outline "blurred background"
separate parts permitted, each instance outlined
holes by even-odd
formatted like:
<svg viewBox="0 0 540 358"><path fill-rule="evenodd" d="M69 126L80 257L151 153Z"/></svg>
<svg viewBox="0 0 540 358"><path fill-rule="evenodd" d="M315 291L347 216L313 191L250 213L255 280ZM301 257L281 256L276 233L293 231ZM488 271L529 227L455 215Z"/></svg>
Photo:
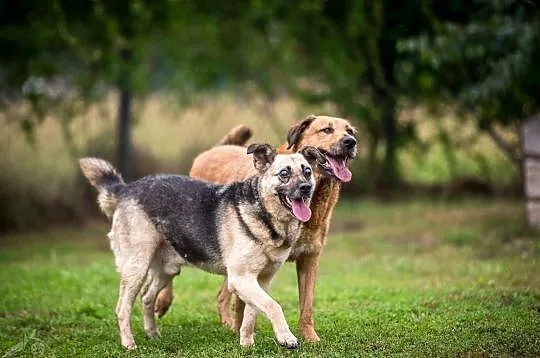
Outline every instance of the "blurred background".
<svg viewBox="0 0 540 358"><path fill-rule="evenodd" d="M285 140L288 126L312 113L345 117L357 126L361 154L353 163L354 182L344 186L345 198L365 196L389 200L421 196L448 199L462 196L519 197L523 194L522 159L519 134L522 123L538 113L540 101L540 11L535 1L489 0L436 2L432 1L270 1L251 0L230 2L165 0L85 1L40 0L0 4L0 138L0 232L36 228L57 224L82 222L94 205L94 195L77 171L76 158L87 155L101 156L113 161L129 180L154 172L188 173L194 155L211 146L233 126L242 122L253 128L256 140L277 145Z"/></svg>
<svg viewBox="0 0 540 358"><path fill-rule="evenodd" d="M120 356L113 310L117 297L118 279L106 234L109 225L97 208L95 191L81 176L76 159L90 155L110 159L129 181L152 172L188 173L194 156L213 145L234 126L243 123L254 129L254 141L278 145L285 142L288 128L311 113L348 118L358 129L359 156L352 162L353 180L344 185L320 265L315 302L315 321L321 343L302 345L301 356L405 355L410 356L540 356L540 232L527 226L527 222L540 224L540 6L533 0L436 1L432 0L276 0L198 1L176 0L32 0L0 2L0 356ZM144 341L140 311L133 315L135 332L143 356L244 356L236 336L218 324L215 296L223 278L188 268L175 285L176 300L169 314L160 320L161 340ZM283 265L271 293L279 301L295 334L298 320L297 282L294 265ZM254 356L283 355L273 339L270 323L260 319Z"/></svg>

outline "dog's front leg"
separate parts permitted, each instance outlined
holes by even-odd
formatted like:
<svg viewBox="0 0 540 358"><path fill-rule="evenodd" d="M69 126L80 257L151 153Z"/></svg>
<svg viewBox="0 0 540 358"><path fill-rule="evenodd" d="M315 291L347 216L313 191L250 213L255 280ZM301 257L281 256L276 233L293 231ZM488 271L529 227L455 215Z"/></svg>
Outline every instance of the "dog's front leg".
<svg viewBox="0 0 540 358"><path fill-rule="evenodd" d="M296 261L299 296L300 312L299 329L301 333L308 342L316 342L320 340L314 328L313 311L313 307L314 293L317 273L319 265L320 253L312 253L299 256Z"/></svg>
<svg viewBox="0 0 540 358"><path fill-rule="evenodd" d="M254 332L256 323L256 319L258 315L259 311L256 307L250 304L244 304L238 297L237 304L240 303L245 307L243 312L242 319L239 326L240 338L240 342L242 346L250 345L254 344ZM272 273L271 276L259 277L259 283L262 288L269 294L270 284L274 273Z"/></svg>
<svg viewBox="0 0 540 358"><path fill-rule="evenodd" d="M294 349L298 347L298 342L296 338L290 330L280 305L269 296L259 284L257 280L257 275L243 272L244 273L228 272L229 288L234 292L246 303L253 306L264 313L271 323L277 340L279 344L289 349ZM247 341L241 341L241 343L250 344L249 338ZM247 312L251 315L248 319L252 320L251 312ZM250 333L247 329L245 333Z"/></svg>

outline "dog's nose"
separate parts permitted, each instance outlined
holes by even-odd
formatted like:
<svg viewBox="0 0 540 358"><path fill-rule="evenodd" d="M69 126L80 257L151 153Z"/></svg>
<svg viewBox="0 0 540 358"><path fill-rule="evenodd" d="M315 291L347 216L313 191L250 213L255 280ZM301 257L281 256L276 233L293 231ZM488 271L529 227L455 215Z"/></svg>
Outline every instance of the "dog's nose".
<svg viewBox="0 0 540 358"><path fill-rule="evenodd" d="M310 194L312 189L312 185L308 183L303 183L299 185L299 189L301 193L305 195L309 195Z"/></svg>
<svg viewBox="0 0 540 358"><path fill-rule="evenodd" d="M346 149L353 149L356 144L357 143L355 138L351 136L347 136L342 139L342 142Z"/></svg>

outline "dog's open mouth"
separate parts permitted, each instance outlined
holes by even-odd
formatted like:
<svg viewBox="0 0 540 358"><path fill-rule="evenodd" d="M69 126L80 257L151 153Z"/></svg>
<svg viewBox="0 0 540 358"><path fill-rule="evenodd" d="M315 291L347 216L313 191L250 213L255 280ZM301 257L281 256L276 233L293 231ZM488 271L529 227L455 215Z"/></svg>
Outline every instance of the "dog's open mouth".
<svg viewBox="0 0 540 358"><path fill-rule="evenodd" d="M307 222L311 217L311 210L305 200L301 198L292 199L284 194L280 193L278 195L281 202L291 213L295 218L302 222Z"/></svg>
<svg viewBox="0 0 540 358"><path fill-rule="evenodd" d="M348 154L339 155L335 155L331 154L327 151L320 149L327 159L326 163L320 165L325 172L334 176L338 179L343 182L349 182L352 178L352 174L350 170L347 166L347 162L349 158Z"/></svg>

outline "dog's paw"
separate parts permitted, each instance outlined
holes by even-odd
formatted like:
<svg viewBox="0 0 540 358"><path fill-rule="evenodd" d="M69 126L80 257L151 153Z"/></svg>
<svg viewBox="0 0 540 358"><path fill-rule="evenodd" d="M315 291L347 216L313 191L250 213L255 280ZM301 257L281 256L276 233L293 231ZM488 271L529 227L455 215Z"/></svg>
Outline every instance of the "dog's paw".
<svg viewBox="0 0 540 358"><path fill-rule="evenodd" d="M129 342L122 343L122 345L125 349L129 351L134 350L138 347L137 346L134 341L127 341Z"/></svg>
<svg viewBox="0 0 540 358"><path fill-rule="evenodd" d="M254 336L252 333L251 335L245 336L241 336L240 339L240 345L244 347L246 347L254 345Z"/></svg>
<svg viewBox="0 0 540 358"><path fill-rule="evenodd" d="M161 337L161 335L158 329L156 327L155 329L147 330L145 330L145 335L146 333L147 338L152 339L156 339Z"/></svg>
<svg viewBox="0 0 540 358"><path fill-rule="evenodd" d="M304 327L301 327L300 330L302 335L306 341L312 343L320 341L320 339L313 327L314 326L308 326Z"/></svg>
<svg viewBox="0 0 540 358"><path fill-rule="evenodd" d="M281 346L290 350L299 348L299 344L297 339L293 334L289 332L289 333L279 336L281 337L276 337L278 342Z"/></svg>
<svg viewBox="0 0 540 358"><path fill-rule="evenodd" d="M228 316L222 316L221 318L221 322L223 326L233 331L235 331L234 326L234 321L231 316L227 315Z"/></svg>

